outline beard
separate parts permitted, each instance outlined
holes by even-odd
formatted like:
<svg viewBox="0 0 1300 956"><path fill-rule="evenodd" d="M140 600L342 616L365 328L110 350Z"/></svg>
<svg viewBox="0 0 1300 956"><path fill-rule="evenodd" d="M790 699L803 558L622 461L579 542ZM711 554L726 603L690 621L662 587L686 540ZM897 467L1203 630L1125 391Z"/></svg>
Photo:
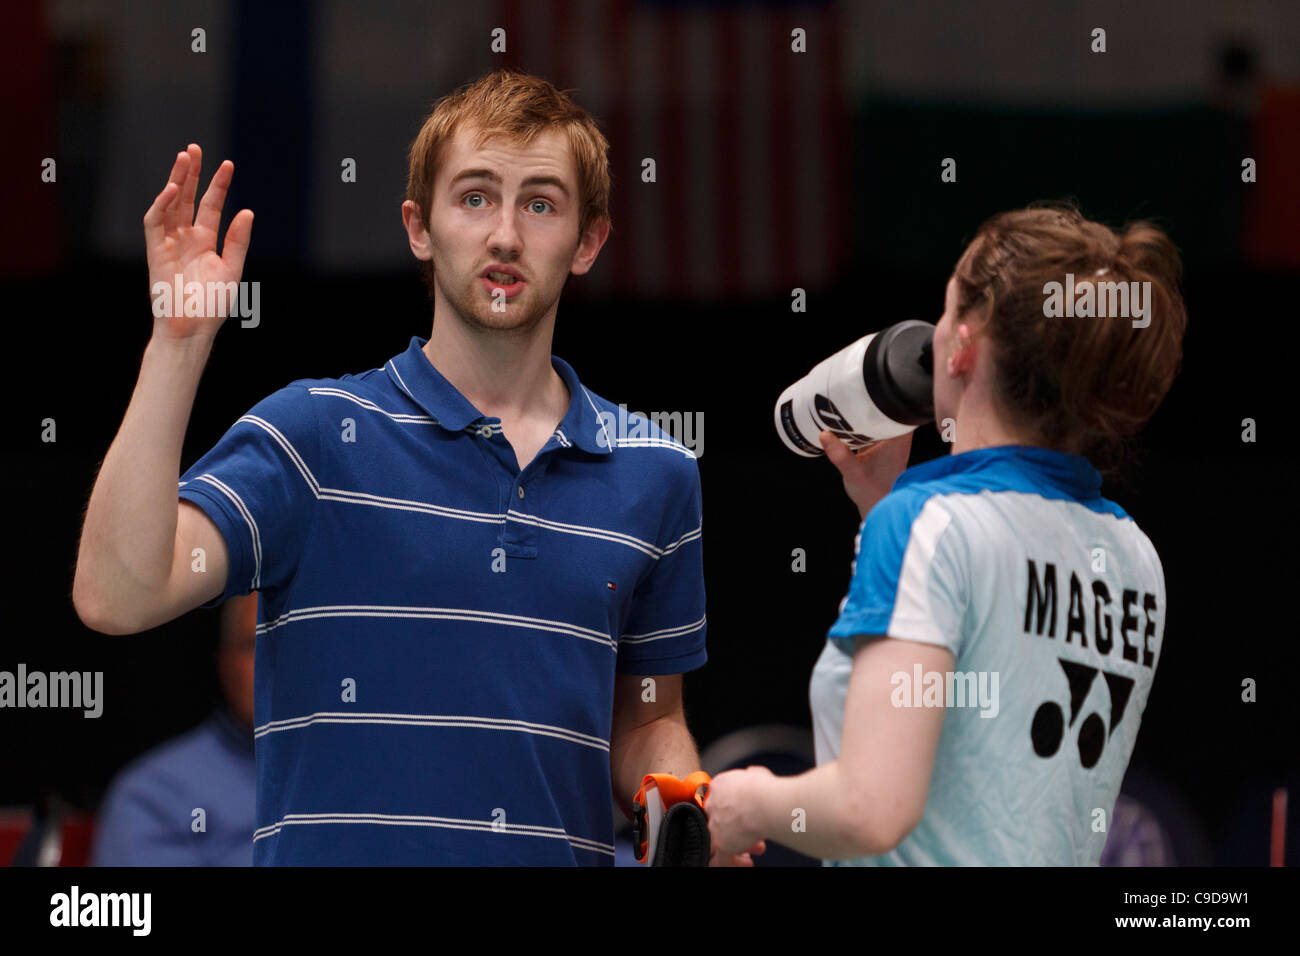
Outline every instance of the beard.
<svg viewBox="0 0 1300 956"><path fill-rule="evenodd" d="M500 311L493 309L498 297L485 290L479 277L474 276L452 296L447 296L448 303L465 325L476 331L525 335L531 333L548 313L552 304L544 301L544 296L528 281L520 293L511 299L503 299L504 309Z"/></svg>

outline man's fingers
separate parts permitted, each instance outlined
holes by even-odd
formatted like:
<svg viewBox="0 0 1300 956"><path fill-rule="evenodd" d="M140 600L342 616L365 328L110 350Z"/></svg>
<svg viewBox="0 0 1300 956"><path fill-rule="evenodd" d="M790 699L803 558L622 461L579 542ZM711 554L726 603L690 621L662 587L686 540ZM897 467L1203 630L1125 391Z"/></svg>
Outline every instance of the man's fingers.
<svg viewBox="0 0 1300 956"><path fill-rule="evenodd" d="M201 148L196 144L190 144L186 151L190 158L189 169L181 193L178 215L182 225L189 226L194 223L194 201L200 176L201 166Z"/></svg>
<svg viewBox="0 0 1300 956"><path fill-rule="evenodd" d="M168 182L149 208L144 216L143 221L146 243L146 252L151 253L155 248L160 247L166 236L166 229L164 223L166 207L174 201L178 193L178 189L174 183Z"/></svg>
<svg viewBox="0 0 1300 956"><path fill-rule="evenodd" d="M214 174L212 180L201 201L194 227L208 229L215 235L220 225L221 214L228 188L233 176L233 163L227 160L222 163Z"/></svg>
<svg viewBox="0 0 1300 956"><path fill-rule="evenodd" d="M241 276L249 246L254 215L251 210L243 209L233 218L227 230L222 253L222 258L235 276Z"/></svg>
<svg viewBox="0 0 1300 956"><path fill-rule="evenodd" d="M174 198L179 196L184 184L186 173L190 160L187 153L182 152L178 154L170 175L169 184L176 185L176 192L163 210L163 226L168 235L176 233L179 223L179 207Z"/></svg>

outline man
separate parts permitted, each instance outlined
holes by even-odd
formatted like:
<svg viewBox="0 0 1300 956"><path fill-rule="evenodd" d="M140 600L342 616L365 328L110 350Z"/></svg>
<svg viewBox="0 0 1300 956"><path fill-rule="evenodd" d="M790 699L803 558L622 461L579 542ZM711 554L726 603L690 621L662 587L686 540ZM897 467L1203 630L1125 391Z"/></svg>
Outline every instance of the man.
<svg viewBox="0 0 1300 956"><path fill-rule="evenodd" d="M690 452L661 433L624 443L605 424L618 407L591 393L550 349L559 296L567 276L587 273L609 233L607 143L588 114L544 80L499 70L439 101L411 146L409 196L401 209L412 252L423 263L433 305L433 332L376 369L338 379L296 381L260 402L180 479L180 506L172 506L185 422L220 317L157 317L134 396L90 496L73 595L83 622L106 633L133 633L239 593L262 592L256 663L257 864L613 864L611 790L625 814L645 772L688 774L699 760L681 710L681 674L706 662L699 469ZM201 152L191 144L144 219L152 281L237 281L251 235L252 213L244 209L231 220L222 257L215 254L216 229L234 165L219 168L190 227Z"/></svg>
<svg viewBox="0 0 1300 956"><path fill-rule="evenodd" d="M92 863L97 866L251 866L255 824L254 695L254 657L258 601L255 593L230 599L222 607L217 663L223 701L201 725L161 745L129 764L112 783L97 814Z"/></svg>

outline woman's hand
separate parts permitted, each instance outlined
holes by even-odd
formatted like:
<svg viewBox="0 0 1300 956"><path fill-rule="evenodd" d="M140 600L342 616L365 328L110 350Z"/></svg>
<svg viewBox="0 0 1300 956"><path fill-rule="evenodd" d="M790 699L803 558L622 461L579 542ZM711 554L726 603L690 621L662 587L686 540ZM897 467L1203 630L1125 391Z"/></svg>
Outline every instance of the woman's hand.
<svg viewBox="0 0 1300 956"><path fill-rule="evenodd" d="M733 858L751 856L765 852L766 846L759 828L758 812L763 790L774 777L771 771L761 766L751 766L744 769L727 771L712 778L705 801L705 809L708 819L711 846L710 865L753 865Z"/></svg>
<svg viewBox="0 0 1300 956"><path fill-rule="evenodd" d="M828 430L819 433L819 439L829 459L841 473L846 492L859 509L860 517L864 519L874 505L890 491L894 482L906 467L910 451L912 432L894 438L882 440L856 453L852 452L845 443Z"/></svg>

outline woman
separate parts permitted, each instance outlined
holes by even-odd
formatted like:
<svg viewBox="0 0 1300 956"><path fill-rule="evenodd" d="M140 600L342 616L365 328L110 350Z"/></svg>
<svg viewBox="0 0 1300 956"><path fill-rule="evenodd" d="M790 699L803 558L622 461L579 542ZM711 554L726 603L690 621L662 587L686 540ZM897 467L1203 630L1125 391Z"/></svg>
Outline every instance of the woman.
<svg viewBox="0 0 1300 956"><path fill-rule="evenodd" d="M778 778L760 766L722 773L712 781L706 801L714 853L738 853L768 838L825 861L867 865L984 864L1002 865L1097 864L1161 651L1166 608L1162 563L1148 538L1117 505L1100 496L1100 472L1121 463L1130 440L1161 403L1178 370L1187 315L1178 287L1181 265L1170 239L1149 223L1132 223L1121 234L1083 218L1073 206L1037 205L986 221L955 266L933 342L935 418L952 454L904 471L911 437L881 443L855 457L828 432L820 437L862 514L852 581L810 682L818 767L802 775Z"/></svg>

